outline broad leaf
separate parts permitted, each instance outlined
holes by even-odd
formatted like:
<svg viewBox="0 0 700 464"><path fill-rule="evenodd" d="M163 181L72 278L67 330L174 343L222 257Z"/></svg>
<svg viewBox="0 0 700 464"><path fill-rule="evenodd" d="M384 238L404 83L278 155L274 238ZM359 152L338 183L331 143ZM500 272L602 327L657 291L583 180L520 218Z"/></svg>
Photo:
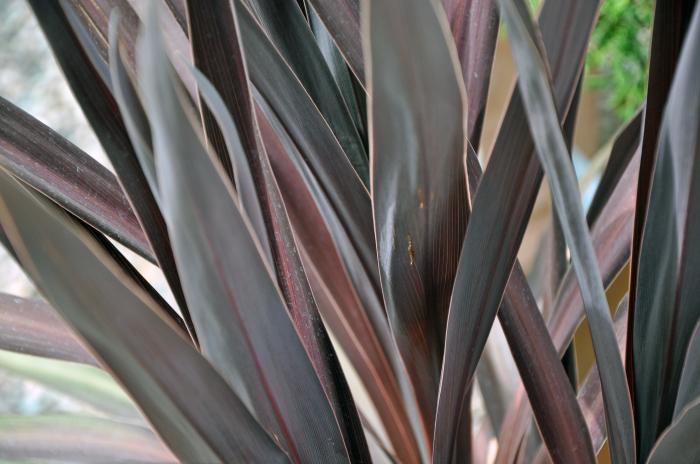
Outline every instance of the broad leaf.
<svg viewBox="0 0 700 464"><path fill-rule="evenodd" d="M371 128L372 196L378 259L385 305L393 334L415 388L426 432L432 435L444 343L444 334L450 296L468 213L468 195L463 160L465 154L466 104L462 79L458 71L455 53L447 40L449 32L436 4L431 1L413 0L376 0L364 3L364 28L370 32L365 38Z"/></svg>
<svg viewBox="0 0 700 464"><path fill-rule="evenodd" d="M43 198L31 192L2 171L0 175L0 222L10 238L24 268L47 299L93 350L103 365L107 366L126 391L135 401L171 450L183 461L227 462L253 459L268 462L286 462L287 458L250 414L242 402L221 377L178 331L158 304L115 262L104 241Z"/></svg>
<svg viewBox="0 0 700 464"><path fill-rule="evenodd" d="M670 91L660 135L655 169L652 181L648 213L640 250L633 324L635 395L640 433L640 456L645 457L656 437L670 422L673 412L678 384L690 335L700 316L700 305L695 278L700 267L700 251L697 238L700 233L700 203L696 201L700 180L700 91L695 83L695 77L700 66L700 49L696 45L700 39L700 8L696 8Z"/></svg>

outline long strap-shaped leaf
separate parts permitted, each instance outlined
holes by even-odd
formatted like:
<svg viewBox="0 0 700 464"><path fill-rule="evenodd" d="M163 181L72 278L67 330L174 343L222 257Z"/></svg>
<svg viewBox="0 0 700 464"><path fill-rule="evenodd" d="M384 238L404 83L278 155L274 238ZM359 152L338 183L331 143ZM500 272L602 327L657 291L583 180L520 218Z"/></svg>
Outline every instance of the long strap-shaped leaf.
<svg viewBox="0 0 700 464"><path fill-rule="evenodd" d="M368 185L369 174L367 153L353 120L333 77L314 38L312 31L305 19L297 0L242 0L249 6L273 45L298 79L325 119L340 143L346 156L365 185Z"/></svg>
<svg viewBox="0 0 700 464"><path fill-rule="evenodd" d="M129 393L176 456L184 461L233 462L254 459L271 462L286 462L286 457L254 419L223 379L175 328L152 298L133 282L94 235L46 200L30 192L2 170L0 174L0 222L10 238L24 268L42 292Z"/></svg>
<svg viewBox="0 0 700 464"><path fill-rule="evenodd" d="M154 433L147 429L106 419L83 416L53 414L34 416L0 416L0 455L4 459L25 461L30 460L76 462L128 462L159 463L175 461L175 457L162 444Z"/></svg>
<svg viewBox="0 0 700 464"><path fill-rule="evenodd" d="M196 335L192 330L192 324L175 265L164 220L130 140L126 128L118 110L118 106L105 79L110 77L108 69L101 74L98 66L105 64L100 56L89 57L89 49L84 49L78 36L88 33L80 21L72 27L59 2L44 2L39 0L30 2L34 12L48 38L55 56L76 98L110 160L121 184L154 252L156 259L166 278L192 336L196 341Z"/></svg>
<svg viewBox="0 0 700 464"><path fill-rule="evenodd" d="M583 412L595 452L599 453L606 439L605 410L601 390L600 378L597 367L593 366L582 382L577 396ZM620 302L614 315L616 340L621 353L625 353L628 307L628 296L626 295ZM549 462L545 448L541 447L532 462L539 464Z"/></svg>
<svg viewBox="0 0 700 464"><path fill-rule="evenodd" d="M294 145L279 127L275 127L260 110L258 114L262 136L291 221L308 278L322 316L357 371L386 429L389 440L396 451L397 458L402 462L417 462L420 456L411 428L412 423L404 408L398 376L394 369L394 346L386 319L382 313L379 319L373 319L361 302L338 249L347 245L346 241L334 241L316 202L292 160Z"/></svg>
<svg viewBox="0 0 700 464"><path fill-rule="evenodd" d="M648 213L640 250L633 332L635 395L640 433L640 456L645 457L659 433L669 424L673 413L675 398L686 349L692 331L700 316L696 277L699 267L700 250L697 241L700 227L698 193L700 185L700 92L694 78L700 68L700 49L696 45L700 39L700 8L696 8L670 92L659 139L656 165L652 182Z"/></svg>
<svg viewBox="0 0 700 464"><path fill-rule="evenodd" d="M532 141L529 135L522 105L516 89L508 109L486 171L474 199L456 278L460 283L454 287L448 322L435 436L434 460L438 462L449 461L449 456L437 453L450 453L450 447L444 443L454 442L456 430L454 411L462 408L464 397L496 314L541 180L541 173L538 161L532 150ZM565 117L580 73L585 47L597 10L596 2L557 1L545 2L540 19L548 52L557 77L557 97L561 118ZM563 21L561 17L578 19L570 22Z"/></svg>
<svg viewBox="0 0 700 464"><path fill-rule="evenodd" d="M346 450L334 416L317 376L288 314L278 289L260 252L260 246L251 234L251 229L221 171L211 160L191 122L172 79L172 71L159 35L156 16L152 13L139 46L138 62L141 86L147 101L153 134L160 195L183 284L204 353L238 392L245 395L263 424L276 435L295 462L332 460L342 462L347 460Z"/></svg>
<svg viewBox="0 0 700 464"><path fill-rule="evenodd" d="M45 195L65 209L143 256L153 260L153 255L146 238L133 212L116 179L109 171L88 155L46 126L6 100L0 98L0 165L15 176Z"/></svg>
<svg viewBox="0 0 700 464"><path fill-rule="evenodd" d="M340 51L362 85L365 81L364 61L362 54L362 47L360 37L360 13L359 0L309 0L318 13L321 19L333 37Z"/></svg>
<svg viewBox="0 0 700 464"><path fill-rule="evenodd" d="M449 21L460 62L468 100L468 125L467 134L469 141L478 153L481 133L485 113L488 90L495 49L499 23L498 12L495 0L441 0Z"/></svg>
<svg viewBox="0 0 700 464"><path fill-rule="evenodd" d="M500 0L501 12L508 26L510 42L519 72L519 83L534 141L543 166L547 174L553 199L566 241L571 251L573 267L577 275L587 315L599 370L606 409L606 421L612 457L617 462L631 463L635 461L634 425L630 399L621 358L616 345L614 332L595 255L583 213L575 175L560 127L545 65L534 38L534 28L525 5L518 0Z"/></svg>
<svg viewBox="0 0 700 464"><path fill-rule="evenodd" d="M644 114L640 168L637 185L638 194L636 199L634 233L632 249L630 293L630 308L627 341L631 346L634 342L633 332L635 325L636 304L642 237L647 217L653 176L657 160L661 126L671 87L685 37L696 0L680 0L672 2L656 2L654 13L650 52L646 100ZM636 418L638 448L643 458L651 443L656 432L656 421L646 413L654 403L649 403L645 392L642 398L637 399L634 369L637 364L634 360L635 350L630 346L626 353L627 359L626 368L635 410L637 414Z"/></svg>
<svg viewBox="0 0 700 464"><path fill-rule="evenodd" d="M40 300L26 299L11 295L0 294L0 349L33 355L89 364L97 365L97 361L79 342L71 332L69 328L49 305Z"/></svg>
<svg viewBox="0 0 700 464"><path fill-rule="evenodd" d="M209 73L215 76L227 90L223 99L200 71L194 70L200 92L214 122L222 129L224 142L231 157L239 200L243 210L249 218L259 218L254 228L257 235L267 245L267 229L272 240L269 244L271 255L270 259L276 271L277 279L288 310L336 416L351 459L358 462L369 462L369 456L358 414L334 349L321 319L300 258L279 190L263 145L256 141L257 125L252 113L252 101L244 62L239 45L235 11L229 2L218 1L208 4L213 9L190 8L190 20L209 24L196 35L215 35L211 31L218 31L223 42L228 41L230 48L227 54L212 53L210 47L203 61L209 63ZM226 108L231 108L237 119L236 125ZM261 206L265 206L267 222L265 226ZM201 10L209 12L209 16L200 16ZM234 81L229 80L231 75L239 76ZM212 25L210 19L213 15L217 18ZM212 66L218 58L219 66ZM192 31L191 40L197 39Z"/></svg>
<svg viewBox="0 0 700 464"><path fill-rule="evenodd" d="M363 4L363 22L368 73L373 209L378 258L385 304L394 338L404 359L416 392L427 433L432 435L449 300L466 223L468 210L467 188L463 162L465 150L466 98L454 48L449 48L449 31L438 5L431 0L374 0Z"/></svg>

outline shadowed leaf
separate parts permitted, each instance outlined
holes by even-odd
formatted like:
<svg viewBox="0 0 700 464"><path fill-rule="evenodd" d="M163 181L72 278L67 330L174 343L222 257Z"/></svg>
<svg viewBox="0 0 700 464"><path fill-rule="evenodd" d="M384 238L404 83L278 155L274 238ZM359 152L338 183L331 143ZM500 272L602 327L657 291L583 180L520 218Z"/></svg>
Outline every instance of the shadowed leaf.
<svg viewBox="0 0 700 464"><path fill-rule="evenodd" d="M338 48L345 58L348 64L362 85L365 81L365 75L360 34L360 13L359 0L309 0L325 25L333 37Z"/></svg>
<svg viewBox="0 0 700 464"><path fill-rule="evenodd" d="M497 4L496 0L442 0L443 5L451 28L460 62L468 100L468 123L467 134L469 142L478 151L485 110L491 72L493 62L499 23Z"/></svg>

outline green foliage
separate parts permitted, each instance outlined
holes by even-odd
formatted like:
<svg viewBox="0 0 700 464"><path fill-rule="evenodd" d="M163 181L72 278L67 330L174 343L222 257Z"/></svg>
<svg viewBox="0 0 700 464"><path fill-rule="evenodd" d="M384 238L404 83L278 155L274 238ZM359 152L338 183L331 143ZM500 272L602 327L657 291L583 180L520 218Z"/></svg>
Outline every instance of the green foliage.
<svg viewBox="0 0 700 464"><path fill-rule="evenodd" d="M598 23L593 33L586 63L586 83L593 88L600 89L604 95L606 108L623 120L630 118L645 98L651 25L653 14L653 0L606 0L602 6Z"/></svg>

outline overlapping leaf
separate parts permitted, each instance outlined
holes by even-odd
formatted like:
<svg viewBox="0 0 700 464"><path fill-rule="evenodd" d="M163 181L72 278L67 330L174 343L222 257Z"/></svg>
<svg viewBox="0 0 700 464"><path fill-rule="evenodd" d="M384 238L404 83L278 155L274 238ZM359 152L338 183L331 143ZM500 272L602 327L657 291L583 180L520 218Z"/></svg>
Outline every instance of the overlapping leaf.
<svg viewBox="0 0 700 464"><path fill-rule="evenodd" d="M659 139L657 160L652 182L647 219L641 246L637 279L633 334L635 395L640 433L640 453L643 458L653 444L656 436L670 423L686 348L693 329L700 316L696 278L700 253L697 241L699 230L697 193L700 186L700 137L700 92L695 84L695 76L700 68L700 49L696 45L700 37L700 8L696 8L671 88Z"/></svg>
<svg viewBox="0 0 700 464"><path fill-rule="evenodd" d="M281 295L248 222L217 163L212 161L191 124L192 117L181 103L183 96L174 83L171 68L161 41L153 13L138 49L141 88L148 104L156 158L156 169L164 213L173 242L176 261L204 353L238 393L253 409L260 420L277 438L294 461L332 459L341 462L347 460L346 450L334 416L317 376L288 314Z"/></svg>
<svg viewBox="0 0 700 464"><path fill-rule="evenodd" d="M7 232L22 264L40 290L111 371L138 405L172 451L183 461L227 462L254 459L270 462L286 462L286 456L260 426L222 378L179 332L149 294L141 289L114 259L104 241L48 202L25 188L3 171L0 175L0 221Z"/></svg>
<svg viewBox="0 0 700 464"><path fill-rule="evenodd" d="M456 430L454 411L462 408L464 397L499 306L541 179L541 171L532 144L519 95L516 90L509 106L486 171L474 199L455 284L448 322L435 436L435 462L449 461L450 444L454 442ZM581 69L585 47L597 10L596 2L549 1L544 4L540 18L544 41L553 71L560 121L567 113ZM561 18L577 18L569 24ZM471 340L465 348L464 340Z"/></svg>
<svg viewBox="0 0 700 464"><path fill-rule="evenodd" d="M535 41L533 26L526 6L519 0L500 0L501 12L508 24L510 41L519 72L519 84L527 112L528 120L539 156L547 174L553 199L566 241L571 251L573 267L576 272L590 328L597 363L601 377L602 391L606 409L606 421L611 453L616 462L635 462L634 424L625 374L617 344L593 247L583 213L577 182L557 116L553 97L544 62Z"/></svg>

